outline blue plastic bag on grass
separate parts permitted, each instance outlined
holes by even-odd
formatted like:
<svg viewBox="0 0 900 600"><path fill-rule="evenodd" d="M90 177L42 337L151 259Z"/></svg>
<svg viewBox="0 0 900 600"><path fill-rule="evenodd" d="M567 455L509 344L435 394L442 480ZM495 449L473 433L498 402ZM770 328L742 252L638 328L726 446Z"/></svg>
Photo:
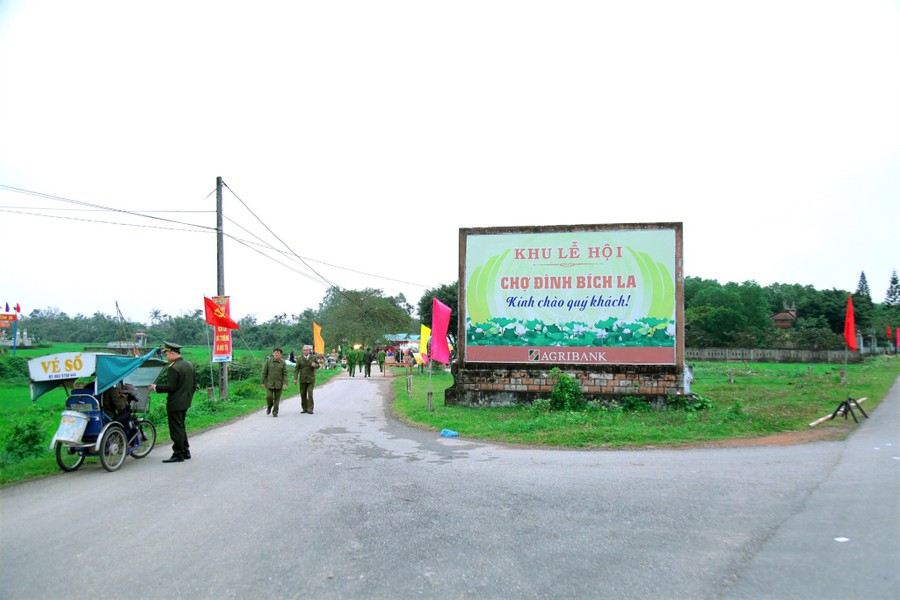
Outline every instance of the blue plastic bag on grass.
<svg viewBox="0 0 900 600"><path fill-rule="evenodd" d="M440 435L444 437L456 437L459 435L458 432L447 429L443 429Z"/></svg>

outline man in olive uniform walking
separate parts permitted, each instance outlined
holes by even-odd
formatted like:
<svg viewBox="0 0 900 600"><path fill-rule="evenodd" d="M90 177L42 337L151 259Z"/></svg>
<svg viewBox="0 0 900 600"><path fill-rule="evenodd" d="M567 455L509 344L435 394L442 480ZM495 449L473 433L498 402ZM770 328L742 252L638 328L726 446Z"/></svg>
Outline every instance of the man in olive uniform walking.
<svg viewBox="0 0 900 600"><path fill-rule="evenodd" d="M371 377L371 364L374 358L373 354L370 348L366 346L362 356L362 361L363 367L364 377Z"/></svg>
<svg viewBox="0 0 900 600"><path fill-rule="evenodd" d="M262 372L261 385L266 391L267 415L271 413L273 417L278 417L280 400L282 394L282 390L287 388L288 382L287 367L286 363L282 358L282 348L274 348L272 356L266 359Z"/></svg>
<svg viewBox="0 0 900 600"><path fill-rule="evenodd" d="M182 358L181 353L182 346L165 341L163 352L169 363L167 370L167 382L163 384L152 384L148 386L151 391L166 393L167 397L166 406L169 430L173 445L171 458L162 461L166 463L182 462L191 458L185 424L186 414L191 405L193 394L195 390L195 371L193 365Z"/></svg>
<svg viewBox="0 0 900 600"><path fill-rule="evenodd" d="M294 371L294 381L299 383L301 399L301 405L302 413L313 414L314 406L313 392L315 384L315 370L319 367L318 358L312 351L311 345L303 345L303 354L297 357L296 364Z"/></svg>

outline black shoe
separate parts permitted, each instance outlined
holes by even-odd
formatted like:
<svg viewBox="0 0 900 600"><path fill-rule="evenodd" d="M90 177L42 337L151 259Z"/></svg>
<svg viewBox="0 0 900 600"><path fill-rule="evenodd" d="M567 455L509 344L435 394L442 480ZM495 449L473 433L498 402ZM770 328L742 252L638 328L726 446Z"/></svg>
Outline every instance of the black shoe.
<svg viewBox="0 0 900 600"><path fill-rule="evenodd" d="M314 415L313 411L308 411L308 414L312 415L313 413Z"/></svg>
<svg viewBox="0 0 900 600"><path fill-rule="evenodd" d="M279 417L278 416L277 412L276 414L271 415L275 418Z"/></svg>
<svg viewBox="0 0 900 600"><path fill-rule="evenodd" d="M302 414L308 413L308 411L304 410L302 410L301 413Z"/></svg>
<svg viewBox="0 0 900 600"><path fill-rule="evenodd" d="M267 415L271 414L271 409L272 411L271 407L267 407L266 413Z"/></svg>
<svg viewBox="0 0 900 600"><path fill-rule="evenodd" d="M168 459L166 459L161 462L165 463L168 463L183 462L184 458L180 455L173 455Z"/></svg>
<svg viewBox="0 0 900 600"><path fill-rule="evenodd" d="M183 458L186 460L190 460L191 459L191 455L189 451L186 451Z"/></svg>

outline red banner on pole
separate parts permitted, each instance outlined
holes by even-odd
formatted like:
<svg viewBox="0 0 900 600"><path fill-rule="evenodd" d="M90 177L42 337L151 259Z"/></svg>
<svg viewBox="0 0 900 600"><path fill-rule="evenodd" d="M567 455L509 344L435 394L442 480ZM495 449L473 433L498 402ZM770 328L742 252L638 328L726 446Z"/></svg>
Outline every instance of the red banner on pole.
<svg viewBox="0 0 900 600"><path fill-rule="evenodd" d="M232 341L231 328L217 325L215 327L213 351L213 362L232 362ZM216 308L214 313L221 313L223 320L233 322L230 318L230 298L227 296L216 296L211 299L205 298L205 300L214 304Z"/></svg>
<svg viewBox="0 0 900 600"><path fill-rule="evenodd" d="M848 296L845 321L844 336L847 346L851 352L857 350L855 322L852 300L852 296Z"/></svg>

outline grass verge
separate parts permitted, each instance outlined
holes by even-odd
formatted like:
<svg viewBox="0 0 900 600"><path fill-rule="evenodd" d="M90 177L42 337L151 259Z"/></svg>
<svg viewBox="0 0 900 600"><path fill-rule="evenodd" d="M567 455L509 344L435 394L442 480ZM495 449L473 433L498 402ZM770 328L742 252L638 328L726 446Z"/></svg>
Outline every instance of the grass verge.
<svg viewBox="0 0 900 600"><path fill-rule="evenodd" d="M808 431L810 422L833 412L839 403L848 397L868 399L862 406L868 413L877 406L900 374L900 360L894 356L874 358L847 368L846 384L841 382L842 365L750 363L700 363L695 365L692 391L708 401L704 410L676 409L657 410L637 401L608 409L595 402L582 411L552 411L544 404L496 408L445 406L442 392L453 383L450 373L412 376L412 393L407 395L405 378L395 378L393 410L397 417L408 424L438 431L449 428L464 437L516 444L581 448L622 448L656 446L675 446L720 440L751 439L780 433ZM833 438L843 437L852 430L853 420L839 418L819 425ZM427 393L431 387L433 411L427 410Z"/></svg>

